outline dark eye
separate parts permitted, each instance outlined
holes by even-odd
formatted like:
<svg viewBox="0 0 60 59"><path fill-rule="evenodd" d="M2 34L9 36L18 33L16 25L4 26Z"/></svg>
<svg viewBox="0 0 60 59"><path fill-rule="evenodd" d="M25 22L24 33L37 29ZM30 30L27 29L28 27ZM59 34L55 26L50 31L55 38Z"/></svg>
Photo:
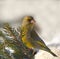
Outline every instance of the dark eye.
<svg viewBox="0 0 60 59"><path fill-rule="evenodd" d="M28 20L30 23L32 19L28 19Z"/></svg>
<svg viewBox="0 0 60 59"><path fill-rule="evenodd" d="M29 16L28 20L30 23L32 19L33 21L33 17L31 16Z"/></svg>

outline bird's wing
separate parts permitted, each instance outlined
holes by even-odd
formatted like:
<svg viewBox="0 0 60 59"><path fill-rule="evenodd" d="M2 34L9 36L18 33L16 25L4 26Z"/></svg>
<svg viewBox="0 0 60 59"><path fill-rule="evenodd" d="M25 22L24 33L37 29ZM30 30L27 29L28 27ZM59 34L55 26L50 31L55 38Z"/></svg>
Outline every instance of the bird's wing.
<svg viewBox="0 0 60 59"><path fill-rule="evenodd" d="M34 41L37 41L38 45L39 43L40 45L43 49L44 50L52 54L52 55L57 57L57 55L52 52L46 45L43 40L39 37L35 30L32 30L31 35L32 39L34 39ZM35 44L36 44L37 43L35 43Z"/></svg>
<svg viewBox="0 0 60 59"><path fill-rule="evenodd" d="M43 40L39 37L35 30L32 30L31 35L32 39L34 39L34 41L35 41L39 44L45 47L46 47L46 45Z"/></svg>

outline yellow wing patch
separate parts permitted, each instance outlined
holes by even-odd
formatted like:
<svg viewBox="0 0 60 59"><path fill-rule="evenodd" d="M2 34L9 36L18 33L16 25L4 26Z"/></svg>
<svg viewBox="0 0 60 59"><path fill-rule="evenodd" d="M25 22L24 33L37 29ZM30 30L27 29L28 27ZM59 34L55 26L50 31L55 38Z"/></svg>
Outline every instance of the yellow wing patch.
<svg viewBox="0 0 60 59"><path fill-rule="evenodd" d="M42 46L42 47L46 47L44 44L39 41L36 42Z"/></svg>

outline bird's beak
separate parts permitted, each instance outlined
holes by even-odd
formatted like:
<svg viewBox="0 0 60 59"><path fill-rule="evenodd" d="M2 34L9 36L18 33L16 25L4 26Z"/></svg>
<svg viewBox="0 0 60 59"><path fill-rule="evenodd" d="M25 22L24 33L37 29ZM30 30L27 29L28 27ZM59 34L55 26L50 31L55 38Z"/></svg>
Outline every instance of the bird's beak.
<svg viewBox="0 0 60 59"><path fill-rule="evenodd" d="M35 20L31 20L31 23L34 24L35 24L36 21Z"/></svg>

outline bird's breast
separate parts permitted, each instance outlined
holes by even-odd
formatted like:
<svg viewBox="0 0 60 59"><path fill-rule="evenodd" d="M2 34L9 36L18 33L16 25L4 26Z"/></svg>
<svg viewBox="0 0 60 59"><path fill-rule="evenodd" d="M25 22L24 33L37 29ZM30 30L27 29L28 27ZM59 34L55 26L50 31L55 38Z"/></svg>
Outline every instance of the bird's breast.
<svg viewBox="0 0 60 59"><path fill-rule="evenodd" d="M29 40L31 39L27 39L25 35L22 39L23 43L29 48L33 48L33 46Z"/></svg>

